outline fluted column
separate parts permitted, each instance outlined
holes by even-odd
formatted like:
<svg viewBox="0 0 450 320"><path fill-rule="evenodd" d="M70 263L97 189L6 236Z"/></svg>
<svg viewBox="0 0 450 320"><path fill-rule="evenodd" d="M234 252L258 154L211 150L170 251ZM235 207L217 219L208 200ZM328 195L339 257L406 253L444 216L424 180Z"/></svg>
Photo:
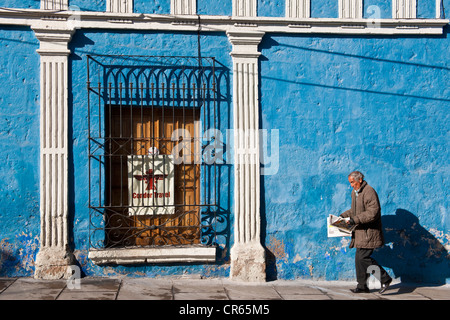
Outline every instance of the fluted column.
<svg viewBox="0 0 450 320"><path fill-rule="evenodd" d="M68 56L70 52L67 47L73 33L72 30L39 29L33 28L36 36L40 43L40 47L37 51L40 55L40 215L41 219L40 248L35 261L35 278L50 279L66 278L72 274L68 272L68 266L73 263L73 257L68 244L68 116Z"/></svg>
<svg viewBox="0 0 450 320"><path fill-rule="evenodd" d="M234 194L235 201L234 244L231 250L231 278L246 281L265 281L265 251L260 241L261 226L260 211L260 172L259 149L259 111L258 80L259 76L258 63L259 52L258 46L264 34L263 32L228 32L227 34L233 48L231 54L233 61L233 94L235 181Z"/></svg>

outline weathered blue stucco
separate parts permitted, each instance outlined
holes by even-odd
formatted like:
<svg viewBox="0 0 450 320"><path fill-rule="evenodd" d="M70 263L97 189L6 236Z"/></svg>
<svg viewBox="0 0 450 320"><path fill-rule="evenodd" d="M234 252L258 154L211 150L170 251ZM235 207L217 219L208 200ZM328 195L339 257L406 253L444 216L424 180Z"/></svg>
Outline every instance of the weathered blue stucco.
<svg viewBox="0 0 450 320"><path fill-rule="evenodd" d="M332 0L322 0L318 1L311 1L310 5L311 15L312 18L338 18L338 1Z"/></svg>
<svg viewBox="0 0 450 320"><path fill-rule="evenodd" d="M39 207L39 71L39 58L36 53L38 43L32 31L28 28L16 28L0 26L0 77L2 81L0 88L0 151L2 162L0 169L0 227L0 276L25 276L33 272L33 265L34 257L38 248L40 224Z"/></svg>
<svg viewBox="0 0 450 320"><path fill-rule="evenodd" d="M450 91L448 85L450 79L447 34L443 37L323 37L266 35L261 46L263 57L261 61L261 96L262 128L279 128L280 142L279 152L280 166L278 174L264 177L263 203L266 220L266 244L276 257L272 271L280 278L294 278L307 274L332 280L352 277L353 251L348 249L348 239L326 239L325 217L329 214L339 214L350 206L350 189L346 178L349 172L358 169L364 172L368 182L379 192L388 245L377 253L381 264L389 267L395 276L410 279L443 282L450 276L448 253L450 219L448 214L449 124Z"/></svg>
<svg viewBox="0 0 450 320"><path fill-rule="evenodd" d="M258 0L257 3L257 16L274 17L284 17L285 15L285 1L283 0Z"/></svg>
<svg viewBox="0 0 450 320"><path fill-rule="evenodd" d="M379 194L386 244L374 254L391 275L405 281L422 281L442 284L450 282L449 156L450 61L448 50L450 43L447 25L442 36L358 36L266 34L260 46L260 126L267 131L269 140L278 129L279 145L273 145L263 151L278 156L278 172L261 177L262 242L267 250L267 273L269 279L307 279L354 280L354 250L348 248L349 238L327 238L325 221L327 214L339 214L350 206L350 190L347 180L348 173L359 168ZM38 42L30 28L0 26L0 155L3 161L0 171L0 276L32 276L34 271L34 259L39 246L39 67ZM222 248L218 263L206 265L95 266L87 257L89 248L87 80L86 61L88 54L173 55L197 56L199 35L192 33L105 31L79 29L74 35L69 47L73 53L69 56L69 211L70 243L84 274L99 276L123 274L151 277L187 273L224 277L229 275L229 250L233 244L234 170L227 152L226 163L219 166L219 204L225 220L220 241ZM224 99L219 103L220 129L226 142L226 130L233 127L231 45L224 33L202 33L200 39L202 57L211 56L228 72L220 84ZM198 14L232 15L231 0L214 1L198 0ZM364 18L391 18L391 1L364 1ZM138 1L133 4L135 13L169 14L169 0ZM311 2L311 17L338 17L338 1L321 0ZM285 9L283 1L258 0L258 16L282 17ZM105 11L106 1L73 0L69 4L88 11ZM418 18L434 18L435 1L418 1ZM1 6L20 8L39 8L39 1L10 0ZM448 16L449 1L444 1Z"/></svg>
<svg viewBox="0 0 450 320"><path fill-rule="evenodd" d="M39 9L40 7L40 0L3 0L1 3L1 7L7 8L11 8L30 9Z"/></svg>
<svg viewBox="0 0 450 320"><path fill-rule="evenodd" d="M160 14L170 14L170 0L162 0L150 1L140 0L134 2L134 12L139 13Z"/></svg>
<svg viewBox="0 0 450 320"><path fill-rule="evenodd" d="M363 1L363 18L372 19L387 19L392 17L392 2L388 0L365 0L367 1Z"/></svg>
<svg viewBox="0 0 450 320"><path fill-rule="evenodd" d="M102 12L106 11L106 0L70 0L69 5L69 9L73 10L88 11L98 11Z"/></svg>
<svg viewBox="0 0 450 320"><path fill-rule="evenodd" d="M218 15L231 16L232 14L232 8L231 1L225 0L218 0L213 2L206 0L198 0L197 3L197 13L200 15Z"/></svg>

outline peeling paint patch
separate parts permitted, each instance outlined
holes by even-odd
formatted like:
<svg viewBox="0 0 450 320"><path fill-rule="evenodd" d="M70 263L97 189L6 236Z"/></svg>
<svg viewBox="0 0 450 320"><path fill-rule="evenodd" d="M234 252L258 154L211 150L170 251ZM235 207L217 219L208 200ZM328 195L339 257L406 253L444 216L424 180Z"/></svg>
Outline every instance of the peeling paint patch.
<svg viewBox="0 0 450 320"><path fill-rule="evenodd" d="M310 264L308 268L309 268L310 277L313 278L313 272L314 268L312 264Z"/></svg>
<svg viewBox="0 0 450 320"><path fill-rule="evenodd" d="M331 250L337 252L346 253L350 243L351 239L347 237L342 237L340 241L340 245L338 246L333 246L329 248Z"/></svg>
<svg viewBox="0 0 450 320"><path fill-rule="evenodd" d="M24 270L28 273L34 273L34 267L35 257L37 252L39 248L39 236L34 236L30 233L23 232L17 236L17 243L19 243L23 246L18 250L19 254L20 262L16 268L17 272L20 272Z"/></svg>
<svg viewBox="0 0 450 320"><path fill-rule="evenodd" d="M267 246L270 251L274 254L276 258L281 259L287 258L286 251L285 253L285 248L283 240L279 240L272 235L271 234L269 242Z"/></svg>
<svg viewBox="0 0 450 320"><path fill-rule="evenodd" d="M435 228L428 228L424 226L433 237L424 237L423 241L424 240L428 245L427 257L439 257L444 254L446 258L450 260L450 253L449 255L450 247L450 233L445 234L444 232Z"/></svg>
<svg viewBox="0 0 450 320"><path fill-rule="evenodd" d="M306 260L311 260L311 257L302 257L298 254L296 254L296 256L294 258L293 262L294 264L301 261Z"/></svg>
<svg viewBox="0 0 450 320"><path fill-rule="evenodd" d="M0 240L0 276L31 276L34 272L35 257L39 247L39 237L29 233L22 232L17 235L14 242L7 238Z"/></svg>

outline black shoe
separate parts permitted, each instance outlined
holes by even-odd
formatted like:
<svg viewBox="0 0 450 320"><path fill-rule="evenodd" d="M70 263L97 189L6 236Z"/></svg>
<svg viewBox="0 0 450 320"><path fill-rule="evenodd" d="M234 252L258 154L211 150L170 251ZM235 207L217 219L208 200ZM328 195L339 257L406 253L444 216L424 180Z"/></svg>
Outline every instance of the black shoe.
<svg viewBox="0 0 450 320"><path fill-rule="evenodd" d="M349 290L353 293L370 293L370 292L369 288L365 287L364 289L361 289L357 287L358 288L352 289Z"/></svg>
<svg viewBox="0 0 450 320"><path fill-rule="evenodd" d="M392 279L389 280L385 282L385 283L381 285L381 289L379 290L379 294L383 294L389 287L392 281Z"/></svg>

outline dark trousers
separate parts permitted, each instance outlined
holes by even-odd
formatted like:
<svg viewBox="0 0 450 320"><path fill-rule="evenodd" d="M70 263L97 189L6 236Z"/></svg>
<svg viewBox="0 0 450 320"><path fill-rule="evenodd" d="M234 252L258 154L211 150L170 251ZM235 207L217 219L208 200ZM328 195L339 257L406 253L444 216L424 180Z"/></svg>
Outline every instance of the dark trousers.
<svg viewBox="0 0 450 320"><path fill-rule="evenodd" d="M370 249L357 248L355 256L355 265L358 288L363 289L367 286L366 282L371 273L378 278L379 275L379 281L383 284L390 280L391 278L387 273L371 256L374 250Z"/></svg>

